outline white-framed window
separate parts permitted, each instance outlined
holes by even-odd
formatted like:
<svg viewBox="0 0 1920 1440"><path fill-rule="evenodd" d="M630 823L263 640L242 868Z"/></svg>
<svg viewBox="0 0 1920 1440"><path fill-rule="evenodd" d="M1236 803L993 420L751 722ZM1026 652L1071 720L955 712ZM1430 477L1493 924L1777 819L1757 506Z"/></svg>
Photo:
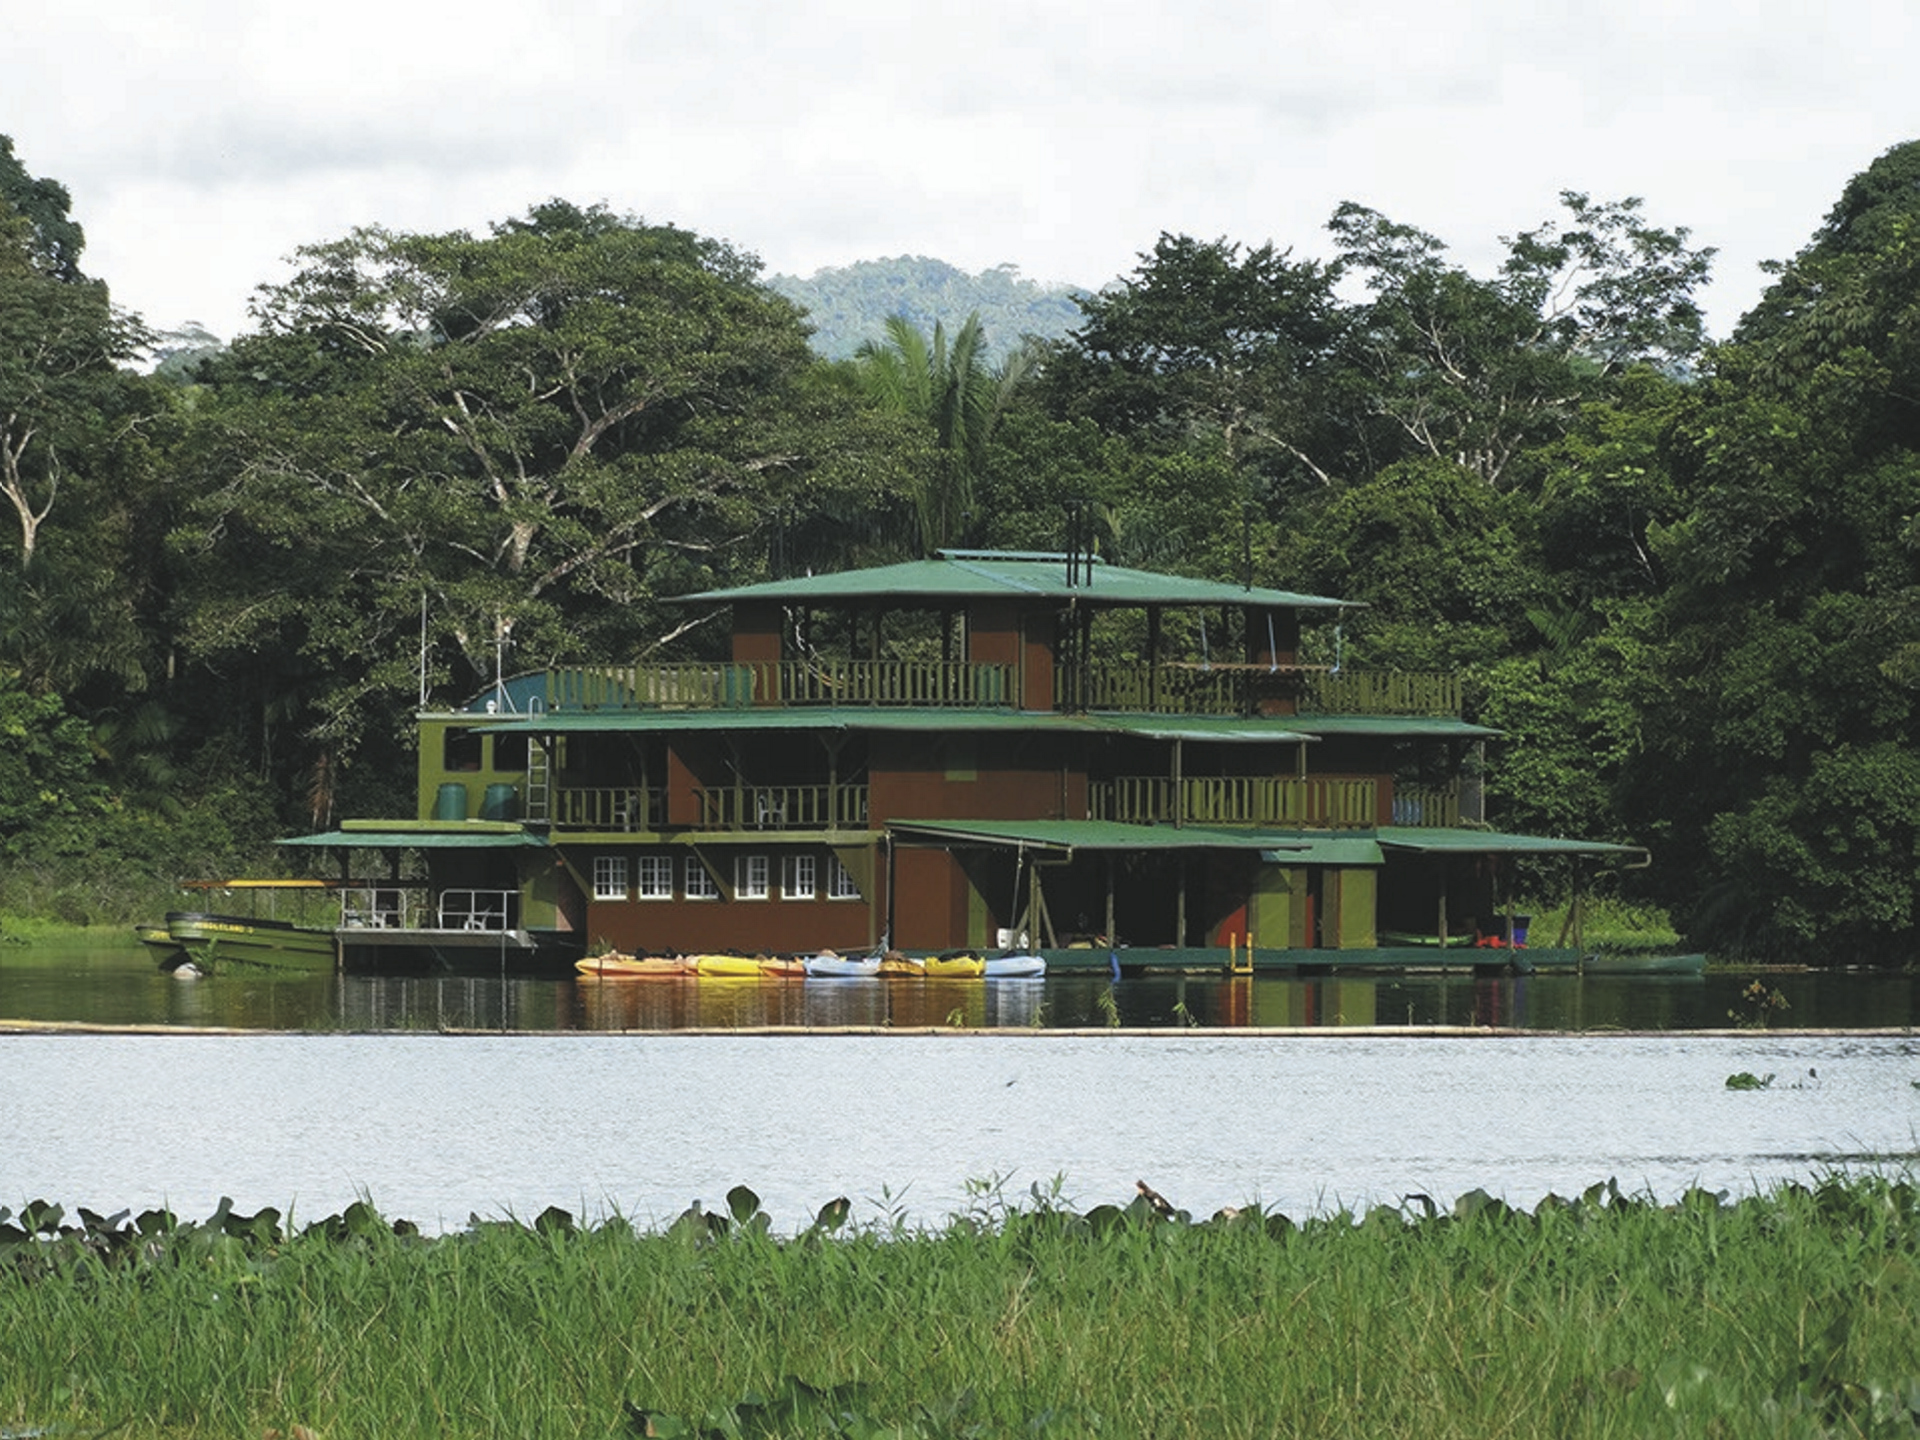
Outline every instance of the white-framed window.
<svg viewBox="0 0 1920 1440"><path fill-rule="evenodd" d="M602 901L615 901L628 899L629 874L627 857L601 855L594 858L593 878L594 886L594 899Z"/></svg>
<svg viewBox="0 0 1920 1440"><path fill-rule="evenodd" d="M818 870L816 857L809 854L791 854L783 857L781 867L781 897L785 900L813 900L818 898Z"/></svg>
<svg viewBox="0 0 1920 1440"><path fill-rule="evenodd" d="M830 900L859 900L863 898L854 876L841 862L837 856L829 856L827 866L827 895Z"/></svg>
<svg viewBox="0 0 1920 1440"><path fill-rule="evenodd" d="M735 857L735 898L741 900L763 900L769 898L769 858L763 854L743 854Z"/></svg>
<svg viewBox="0 0 1920 1440"><path fill-rule="evenodd" d="M672 900L674 891L674 867L672 857L663 855L643 855L638 858L637 865L635 899L640 900Z"/></svg>
<svg viewBox="0 0 1920 1440"><path fill-rule="evenodd" d="M719 898L719 889L711 873L697 856L687 855L684 864L683 894L687 900L710 900Z"/></svg>

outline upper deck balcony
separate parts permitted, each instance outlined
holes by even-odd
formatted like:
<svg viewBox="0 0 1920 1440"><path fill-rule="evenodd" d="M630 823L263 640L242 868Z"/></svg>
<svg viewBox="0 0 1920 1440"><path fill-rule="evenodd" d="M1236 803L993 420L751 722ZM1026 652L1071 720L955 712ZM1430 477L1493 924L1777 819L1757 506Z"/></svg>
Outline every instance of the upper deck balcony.
<svg viewBox="0 0 1920 1440"><path fill-rule="evenodd" d="M1050 695L1022 697L1014 665L931 660L819 660L804 661L712 662L572 668L549 672L545 700L548 710L716 710L755 707L904 707L1226 716L1297 713L1334 715L1459 716L1462 696L1459 676L1445 672L1331 670L1291 665L1220 665L1181 663L1095 663L1055 671Z"/></svg>

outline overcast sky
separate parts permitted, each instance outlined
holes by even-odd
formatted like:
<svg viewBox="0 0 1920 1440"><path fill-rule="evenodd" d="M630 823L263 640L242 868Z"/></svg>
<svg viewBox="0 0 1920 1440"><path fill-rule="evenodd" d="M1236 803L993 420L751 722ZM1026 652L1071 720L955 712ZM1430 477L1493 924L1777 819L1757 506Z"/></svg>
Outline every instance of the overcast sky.
<svg viewBox="0 0 1920 1440"><path fill-rule="evenodd" d="M369 222L409 230L477 229L556 194L730 240L786 274L900 254L932 255L972 271L1009 261L1031 278L1096 286L1130 269L1163 230L1327 254L1326 218L1346 198L1438 234L1471 269L1489 270L1498 239L1550 217L1561 189L1644 198L1648 216L1720 249L1708 315L1721 336L1761 291L1760 261L1796 252L1850 177L1891 145L1920 135L1920 8L1910 0L1631 0L1612 6L1554 0L1100 0L970 0L967 5L865 0L325 0L66 1L13 7L0 122L29 171L65 182L88 239L83 268L111 283L117 301L161 327L196 319L225 337L244 327L252 288L285 277L291 250Z"/></svg>

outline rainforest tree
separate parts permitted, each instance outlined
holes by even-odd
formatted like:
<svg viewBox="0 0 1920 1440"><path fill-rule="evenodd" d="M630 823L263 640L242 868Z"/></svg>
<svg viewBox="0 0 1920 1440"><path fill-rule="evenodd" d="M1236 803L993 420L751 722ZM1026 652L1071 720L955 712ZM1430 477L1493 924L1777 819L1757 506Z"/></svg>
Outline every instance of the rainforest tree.
<svg viewBox="0 0 1920 1440"><path fill-rule="evenodd" d="M659 607L660 597L764 573L775 531L803 530L816 512L886 511L906 487L887 447L896 431L821 377L797 310L756 283L754 258L694 233L552 201L485 234L412 235L371 228L302 251L294 278L259 292L256 329L202 372L213 393L192 448L197 495L173 545L193 579L185 632L207 664L279 671L272 694L300 699L287 718L326 747L348 752L380 711L411 702L423 609L436 680L469 689L496 668L635 655L669 644L685 621Z"/></svg>

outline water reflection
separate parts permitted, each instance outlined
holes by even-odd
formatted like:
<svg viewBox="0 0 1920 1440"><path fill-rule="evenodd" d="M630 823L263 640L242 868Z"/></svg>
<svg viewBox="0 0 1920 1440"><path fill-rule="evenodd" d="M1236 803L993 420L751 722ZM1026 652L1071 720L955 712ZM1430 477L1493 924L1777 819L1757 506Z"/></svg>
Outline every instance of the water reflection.
<svg viewBox="0 0 1920 1440"><path fill-rule="evenodd" d="M1754 975L1736 972L1697 977L1537 975L1500 978L1433 974L1324 978L1155 976L1111 982L1104 976L1053 977L1043 982L685 980L634 982L523 978L494 973L401 976L228 974L190 982L161 976L141 950L53 950L22 947L0 953L0 1020L256 1030L349 1031L659 1031L760 1029L1201 1028L1481 1027L1582 1032L1734 1029L1751 1008L1741 997ZM1760 976L1787 1004L1771 1016L1775 1028L1902 1029L1915 1025L1916 978L1908 972L1795 972Z"/></svg>

